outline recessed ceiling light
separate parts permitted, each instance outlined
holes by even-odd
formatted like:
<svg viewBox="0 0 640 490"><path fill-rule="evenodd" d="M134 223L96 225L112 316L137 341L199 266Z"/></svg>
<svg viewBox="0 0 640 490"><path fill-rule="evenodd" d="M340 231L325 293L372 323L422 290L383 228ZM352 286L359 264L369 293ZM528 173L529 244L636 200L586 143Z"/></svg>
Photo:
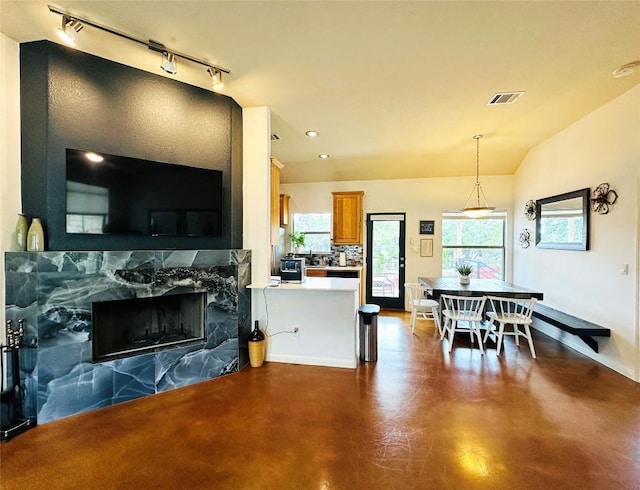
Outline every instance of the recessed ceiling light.
<svg viewBox="0 0 640 490"><path fill-rule="evenodd" d="M620 78L625 77L632 74L640 64L640 61L633 61L635 62L628 63L613 71L612 74L614 78Z"/></svg>
<svg viewBox="0 0 640 490"><path fill-rule="evenodd" d="M313 130L306 131L306 135L311 138L315 138L315 137L319 136L319 134L318 132Z"/></svg>
<svg viewBox="0 0 640 490"><path fill-rule="evenodd" d="M326 154L321 154L317 156L322 159L326 159L330 158L330 155Z"/></svg>

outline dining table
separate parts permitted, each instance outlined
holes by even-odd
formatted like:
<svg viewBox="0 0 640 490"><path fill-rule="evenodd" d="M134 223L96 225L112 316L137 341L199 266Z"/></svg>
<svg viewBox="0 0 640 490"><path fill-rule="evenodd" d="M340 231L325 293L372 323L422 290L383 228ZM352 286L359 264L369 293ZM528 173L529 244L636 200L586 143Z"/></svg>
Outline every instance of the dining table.
<svg viewBox="0 0 640 490"><path fill-rule="evenodd" d="M476 297L487 296L495 296L512 298L517 299L526 299L535 298L539 300L543 300L543 294L544 293L498 279L493 279L471 278L470 284L461 284L459 278L453 277L437 277L433 278L423 277L418 277L418 282L425 286L429 295L439 302L440 306L439 311L440 318L442 323L443 306L441 295L447 295Z"/></svg>
<svg viewBox="0 0 640 490"><path fill-rule="evenodd" d="M426 287L430 294L435 299L439 299L442 294L461 296L496 296L520 299L528 299L533 297L539 300L543 300L543 293L539 291L534 290L498 279L493 279L471 278L470 284L461 284L459 278L451 277L437 277L433 278L425 277L418 277L418 281Z"/></svg>

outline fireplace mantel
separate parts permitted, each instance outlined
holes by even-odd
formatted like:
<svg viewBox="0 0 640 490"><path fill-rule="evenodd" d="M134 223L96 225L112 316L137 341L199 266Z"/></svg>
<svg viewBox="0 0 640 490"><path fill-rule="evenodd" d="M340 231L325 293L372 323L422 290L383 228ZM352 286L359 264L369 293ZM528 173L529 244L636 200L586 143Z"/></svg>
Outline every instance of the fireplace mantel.
<svg viewBox="0 0 640 490"><path fill-rule="evenodd" d="M41 423L237 372L248 363L247 339L250 332L251 300L246 288L250 280L250 250L212 250L146 251L9 252L5 255L6 298L6 320L25 319L25 333L22 339L21 360L21 378L26 391L24 415ZM205 341L102 362L92 362L92 303L134 298L145 298L190 293L206 293L205 321Z"/></svg>

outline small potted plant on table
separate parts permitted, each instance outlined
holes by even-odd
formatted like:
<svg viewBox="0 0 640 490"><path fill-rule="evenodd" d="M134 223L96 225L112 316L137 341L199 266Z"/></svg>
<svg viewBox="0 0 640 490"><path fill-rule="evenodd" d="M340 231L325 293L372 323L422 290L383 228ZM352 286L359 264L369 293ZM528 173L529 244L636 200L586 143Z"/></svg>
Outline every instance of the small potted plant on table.
<svg viewBox="0 0 640 490"><path fill-rule="evenodd" d="M458 265L457 270L460 276L460 284L470 284L470 276L473 271L472 265L466 262Z"/></svg>

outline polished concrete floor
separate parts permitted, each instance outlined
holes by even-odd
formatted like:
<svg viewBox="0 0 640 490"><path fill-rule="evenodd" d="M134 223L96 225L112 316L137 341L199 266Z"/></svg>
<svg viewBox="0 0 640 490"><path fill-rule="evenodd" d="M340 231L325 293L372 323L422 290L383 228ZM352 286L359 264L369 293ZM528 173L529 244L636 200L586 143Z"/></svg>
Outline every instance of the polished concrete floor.
<svg viewBox="0 0 640 490"><path fill-rule="evenodd" d="M484 358L461 339L450 355L435 335L432 323L419 321L415 336L410 333L407 313L382 313L379 322L379 361L361 365L355 370L269 363L227 377L39 426L0 446L0 486L4 489L114 489L463 489L640 489L640 385L566 348L542 334L535 335L538 359L533 361L525 344L517 349L510 338L500 359L490 346Z"/></svg>

